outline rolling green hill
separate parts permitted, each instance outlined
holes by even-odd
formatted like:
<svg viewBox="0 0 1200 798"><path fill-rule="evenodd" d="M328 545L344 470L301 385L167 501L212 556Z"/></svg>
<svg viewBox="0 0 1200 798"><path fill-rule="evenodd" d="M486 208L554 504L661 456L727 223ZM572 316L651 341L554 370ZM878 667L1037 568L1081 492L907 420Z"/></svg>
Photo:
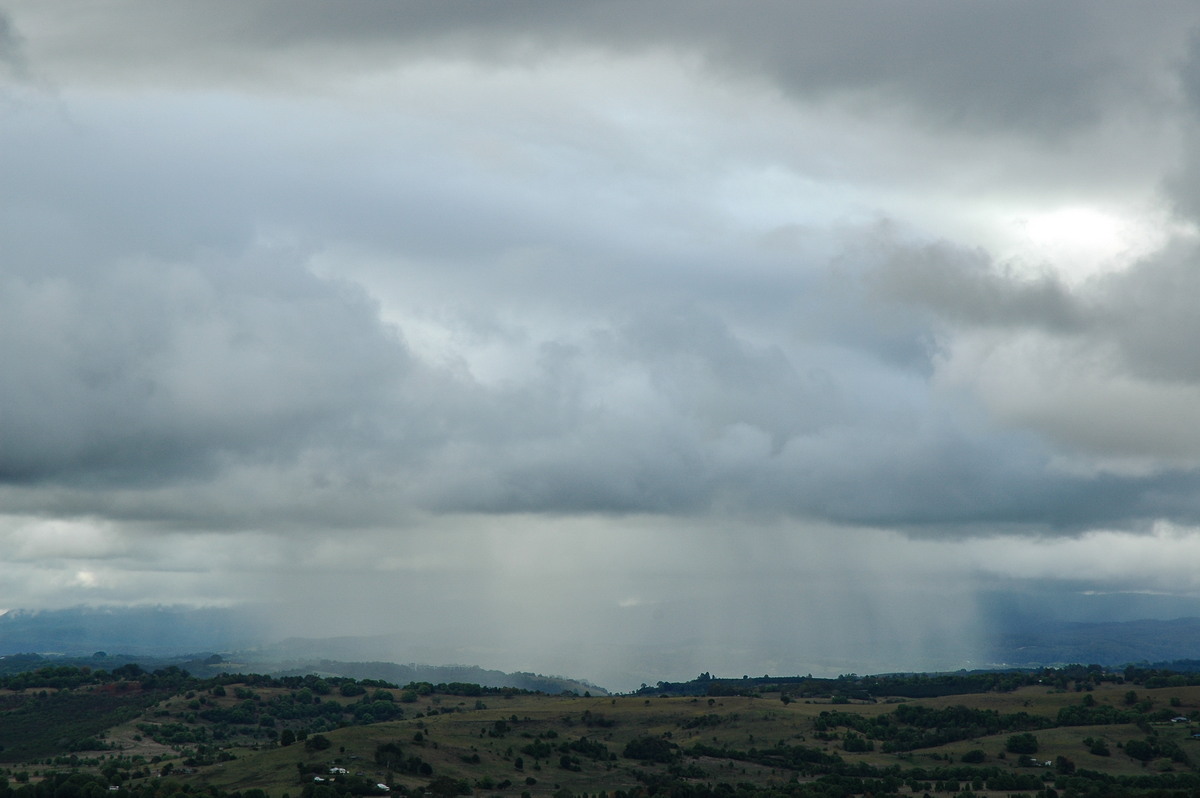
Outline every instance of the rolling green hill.
<svg viewBox="0 0 1200 798"><path fill-rule="evenodd" d="M391 683L342 677L234 675L200 680L175 667L148 673L133 665L109 671L59 666L0 678L0 754L9 782L0 785L0 798L59 798L64 777L137 798L203 791L212 798L240 793L243 798L337 798L350 795L513 795L705 796L960 795L1195 795L1200 783L1200 675L1136 669L1114 672L1079 667L1026 673L914 675L884 677L712 679L658 687L664 692L617 696L546 694L467 683Z"/></svg>

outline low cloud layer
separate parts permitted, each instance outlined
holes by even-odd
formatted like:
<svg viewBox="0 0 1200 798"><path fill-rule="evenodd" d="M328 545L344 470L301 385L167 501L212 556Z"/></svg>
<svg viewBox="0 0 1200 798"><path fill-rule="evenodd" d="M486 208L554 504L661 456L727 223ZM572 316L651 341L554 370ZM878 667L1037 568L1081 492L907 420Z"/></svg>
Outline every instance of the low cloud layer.
<svg viewBox="0 0 1200 798"><path fill-rule="evenodd" d="M1188 5L1012 4L622 5L309 4L108 3L67 14L40 3L0 2L0 368L0 533L8 537L5 607L113 603L271 604L282 630L360 584L408 608L405 625L486 666L552 670L513 652L535 649L561 669L589 666L559 653L544 629L589 615L612 651L589 650L611 678L685 676L741 633L745 660L805 672L789 634L819 641L848 669L875 643L905 664L953 637L970 660L973 596L997 584L1152 591L1190 602L1199 588L1182 572L1166 579L1118 552L1144 548L1147 563L1170 560L1200 526L1200 386L1195 171L1199 15ZM941 621L915 583L929 563L966 609ZM651 665L630 654L641 641L700 624L708 630ZM998 554L1036 544L1094 564L1085 571L1029 564ZM907 647L888 636L890 608L912 606ZM367 612L359 632L396 631L388 612ZM508 645L525 616L538 619L524 646ZM793 617L788 633L744 619ZM458 598L443 605L428 597L440 583ZM571 596L585 573L596 581L585 597Z"/></svg>

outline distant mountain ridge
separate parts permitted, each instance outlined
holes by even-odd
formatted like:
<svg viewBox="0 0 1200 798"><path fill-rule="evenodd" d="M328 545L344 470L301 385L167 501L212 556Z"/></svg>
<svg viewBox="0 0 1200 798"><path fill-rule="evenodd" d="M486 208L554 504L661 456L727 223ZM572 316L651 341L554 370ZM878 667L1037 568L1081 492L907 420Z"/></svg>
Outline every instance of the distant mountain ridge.
<svg viewBox="0 0 1200 798"><path fill-rule="evenodd" d="M237 671L256 672L278 677L283 676L315 674L319 675L382 680L402 686L414 682L427 682L433 684L468 683L491 688L509 687L551 694L567 693L602 695L609 695L609 690L582 680L524 672L509 673L482 668L478 666L402 664L387 662L348 662L322 659L277 663L247 663L245 668L238 667ZM222 663L225 671L234 671L232 663Z"/></svg>
<svg viewBox="0 0 1200 798"><path fill-rule="evenodd" d="M143 607L111 609L81 608L47 611L14 610L0 616L0 671L35 668L50 664L74 664L111 669L132 662L152 670L174 665L202 678L226 672L257 673L276 676L316 673L360 679L378 679L402 685L412 682L448 683L461 682L490 687L507 687L554 694L563 692L608 694L608 690L583 680L525 672L508 672L471 665L400 664L373 659L371 654L399 649L404 642L395 637L291 638L266 646L256 645L266 634L251 616L220 608Z"/></svg>
<svg viewBox="0 0 1200 798"><path fill-rule="evenodd" d="M1145 620L1114 622L1046 622L1004 632L997 635L991 651L994 664L1027 667L1074 663L1116 666L1132 663L1200 659L1200 618L1186 617L1169 620Z"/></svg>
<svg viewBox="0 0 1200 798"><path fill-rule="evenodd" d="M473 665L423 665L418 662L486 660L486 655L471 651L422 648L420 641L403 635L353 636L322 638L290 638L270 643L268 626L254 614L233 609L161 607L79 608L44 611L12 610L0 616L0 657L23 655L87 658L98 652L111 652L112 658L102 667L109 668L131 661L180 665L199 675L214 675L222 669L273 674L319 673L383 680L401 684L416 680L435 683L467 682L492 687L513 687L544 692L606 693L602 687L580 679L519 671L510 672ZM1077 663L1119 667L1129 664L1200 659L1200 617L1090 622L1039 619L1033 612L997 612L985 625L986 656L962 667L1033 668ZM625 648L631 662L645 662L649 665L630 675L645 683L656 683L670 665L659 640ZM847 672L865 672L865 663L849 662L829 665ZM217 664L208 662L214 654L219 654ZM871 665L880 673L892 670Z"/></svg>
<svg viewBox="0 0 1200 798"><path fill-rule="evenodd" d="M194 651L218 651L250 647L263 638L266 630L252 615L221 608L153 607L108 608L81 607L59 610L11 610L0 616L0 656L22 653L58 653L68 655L80 655L102 650L154 656L172 656Z"/></svg>

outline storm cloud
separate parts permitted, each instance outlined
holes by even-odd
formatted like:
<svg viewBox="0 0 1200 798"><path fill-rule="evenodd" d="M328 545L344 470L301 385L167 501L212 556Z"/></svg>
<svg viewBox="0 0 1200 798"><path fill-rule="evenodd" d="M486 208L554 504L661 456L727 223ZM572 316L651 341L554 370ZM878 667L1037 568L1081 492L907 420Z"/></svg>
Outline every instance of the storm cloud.
<svg viewBox="0 0 1200 798"><path fill-rule="evenodd" d="M1155 570L1196 539L1200 516L1200 341L1196 179L1198 12L1188 4L1045 3L510 4L113 2L60 9L32 2L0 2L0 534L8 544L2 607L184 603L272 607L281 634L338 601L418 606L438 586L455 597L398 621L382 611L358 618L354 633L412 630L434 656L630 683L706 670L869 670L854 660L883 649L896 669L977 661L972 597L997 585L1163 593L1175 612L1200 590L1188 574ZM919 574L961 597L962 615L935 617L944 602L912 585ZM1030 565L1024 546L1093 563L1086 571ZM569 616L596 619L567 652L550 632ZM1136 563L1114 554L1127 545L1165 554ZM788 640L796 635L826 648L820 662ZM952 641L957 660L935 663L925 654ZM671 640L670 652L646 658L644 640ZM793 617L792 631L745 618Z"/></svg>

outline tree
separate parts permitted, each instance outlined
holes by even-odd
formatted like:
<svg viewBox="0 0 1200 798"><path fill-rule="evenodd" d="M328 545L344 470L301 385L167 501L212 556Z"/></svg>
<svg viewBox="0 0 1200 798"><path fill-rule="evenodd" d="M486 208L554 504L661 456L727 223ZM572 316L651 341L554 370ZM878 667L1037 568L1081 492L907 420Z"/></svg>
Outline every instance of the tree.
<svg viewBox="0 0 1200 798"><path fill-rule="evenodd" d="M374 758L375 762L388 770L399 769L403 760L401 746L395 742L390 742L381 744L376 747Z"/></svg>
<svg viewBox="0 0 1200 798"><path fill-rule="evenodd" d="M853 732L847 731L843 743L843 750L850 752L868 752L874 750L874 744L869 740Z"/></svg>
<svg viewBox="0 0 1200 798"><path fill-rule="evenodd" d="M288 746L292 744L296 741L295 733L290 729L286 729L280 734L279 742L281 746Z"/></svg>
<svg viewBox="0 0 1200 798"><path fill-rule="evenodd" d="M626 746L622 755L627 758L653 762L672 763L678 758L677 746L661 738L655 737L641 737L630 741Z"/></svg>
<svg viewBox="0 0 1200 798"><path fill-rule="evenodd" d="M315 734L308 737L305 741L305 748L312 751L323 750L330 748L332 744L324 735L319 734Z"/></svg>
<svg viewBox="0 0 1200 798"><path fill-rule="evenodd" d="M1148 740L1131 740L1125 744L1125 753L1131 757L1140 761L1146 762L1154 758L1155 754L1155 748Z"/></svg>
<svg viewBox="0 0 1200 798"><path fill-rule="evenodd" d="M1010 736L1006 742L1006 751L1010 753L1019 754L1032 755L1038 751L1038 741L1035 735L1031 733L1024 733Z"/></svg>

